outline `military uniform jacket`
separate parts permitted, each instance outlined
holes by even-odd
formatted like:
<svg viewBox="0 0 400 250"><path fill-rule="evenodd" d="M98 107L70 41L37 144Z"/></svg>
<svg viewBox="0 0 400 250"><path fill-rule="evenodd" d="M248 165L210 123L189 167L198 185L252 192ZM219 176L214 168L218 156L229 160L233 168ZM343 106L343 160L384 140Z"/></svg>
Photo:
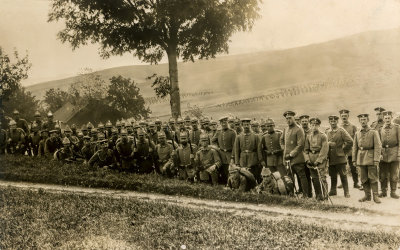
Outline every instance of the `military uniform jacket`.
<svg viewBox="0 0 400 250"><path fill-rule="evenodd" d="M60 147L61 149L61 144L59 139L58 138L54 138L50 137L51 138L47 138L45 144L45 154L52 154L56 152Z"/></svg>
<svg viewBox="0 0 400 250"><path fill-rule="evenodd" d="M351 137L353 140L355 135L355 134L357 131L357 127L351 123L349 122L345 123L343 123L342 122L341 127L346 130ZM351 156L352 148L351 148L347 150L346 149L345 154Z"/></svg>
<svg viewBox="0 0 400 250"><path fill-rule="evenodd" d="M124 158L129 157L130 157L133 152L133 141L128 139L128 141L124 143L122 140L119 141L116 146L118 152L120 156Z"/></svg>
<svg viewBox="0 0 400 250"><path fill-rule="evenodd" d="M148 158L149 158L154 154L155 150L155 145L152 140L145 139L144 143L139 140L137 142L136 147L135 158L146 160ZM150 152L150 149L154 150L152 151L154 152Z"/></svg>
<svg viewBox="0 0 400 250"><path fill-rule="evenodd" d="M373 129L379 131L380 131L383 126L384 126L384 122L382 121L374 121L371 125L371 129Z"/></svg>
<svg viewBox="0 0 400 250"><path fill-rule="evenodd" d="M172 161L172 154L174 150L172 145L168 143L164 144L166 145L158 144L156 146L156 152L158 160L161 163L165 163L169 161Z"/></svg>
<svg viewBox="0 0 400 250"><path fill-rule="evenodd" d="M81 150L81 153L84 159L86 160L90 160L93 154L93 152L90 146L86 145L84 145Z"/></svg>
<svg viewBox="0 0 400 250"><path fill-rule="evenodd" d="M114 165L116 161L113 151L114 150L108 149L107 148L105 153L101 150L99 150L92 156L88 162L89 166L93 166L97 165L98 167L102 167L107 166Z"/></svg>
<svg viewBox="0 0 400 250"><path fill-rule="evenodd" d="M188 166L193 164L192 160L190 157L191 153L193 155L196 153L197 147L196 145L192 145L192 148L190 148L189 142L186 146L179 146L176 150L175 158L178 166L183 167Z"/></svg>
<svg viewBox="0 0 400 250"><path fill-rule="evenodd" d="M226 130L218 130L217 132L212 139L212 144L218 147L220 151L221 158L222 164L229 164L232 157L232 150L233 150L236 137L236 132L229 128Z"/></svg>
<svg viewBox="0 0 400 250"><path fill-rule="evenodd" d="M217 151L208 145L206 148L200 148L197 152L195 158L195 163L199 170L205 170L211 166L215 164L217 169L221 164L221 162Z"/></svg>
<svg viewBox="0 0 400 250"><path fill-rule="evenodd" d="M25 134L29 134L29 127L27 121L24 119L20 119L17 121L16 122L17 127L22 129L25 133Z"/></svg>
<svg viewBox="0 0 400 250"><path fill-rule="evenodd" d="M321 163L325 162L327 160L328 156L329 149L327 136L323 133L319 131L316 133L311 133L306 137L305 144L304 154L306 162L309 161L312 163L316 162Z"/></svg>
<svg viewBox="0 0 400 250"><path fill-rule="evenodd" d="M352 148L353 142L353 140L350 135L346 131L346 130L340 127L339 127L335 130L330 129L332 128L327 129L326 134L327 134L328 142L333 142L337 145L333 146L329 146L329 152L328 156L329 160L329 165L334 165L347 163L347 160L345 152Z"/></svg>
<svg viewBox="0 0 400 250"><path fill-rule="evenodd" d="M191 130L190 132L189 139L193 146L193 144L194 144L198 146L199 146L200 138L201 130L197 129L198 130Z"/></svg>
<svg viewBox="0 0 400 250"><path fill-rule="evenodd" d="M9 133L8 138L11 139L11 143L13 144L24 143L25 141L25 132L20 128L15 128L17 129L10 130Z"/></svg>
<svg viewBox="0 0 400 250"><path fill-rule="evenodd" d="M259 163L258 156L258 151L259 137L255 134L251 132L247 134L245 133L240 134L236 137L234 145L234 155L235 163L236 165L240 165L242 167L249 168L258 164Z"/></svg>
<svg viewBox="0 0 400 250"><path fill-rule="evenodd" d="M392 162L399 161L400 155L400 149L399 145L400 141L400 126L394 124L390 124L389 126L384 125L380 131L380 137L382 144L382 154L383 158L382 161L387 163Z"/></svg>
<svg viewBox="0 0 400 250"><path fill-rule="evenodd" d="M280 141L283 132L277 131L276 130L272 133L265 133L261 138L258 148L258 156L260 161L265 161L267 166L273 166L275 167L283 164L283 160L282 153L283 155L283 150L281 146Z"/></svg>
<svg viewBox="0 0 400 250"><path fill-rule="evenodd" d="M375 130L369 128L362 129L356 133L354 140L352 156L353 162L356 162L356 165L363 166L374 165L374 163L378 163L380 161L381 151L381 143L378 132Z"/></svg>
<svg viewBox="0 0 400 250"><path fill-rule="evenodd" d="M304 163L305 161L303 152L305 141L304 130L297 125L295 124L292 126L286 127L284 130L280 140L281 147L284 148L284 152L283 156L289 154L294 158L291 160L291 164L297 164Z"/></svg>

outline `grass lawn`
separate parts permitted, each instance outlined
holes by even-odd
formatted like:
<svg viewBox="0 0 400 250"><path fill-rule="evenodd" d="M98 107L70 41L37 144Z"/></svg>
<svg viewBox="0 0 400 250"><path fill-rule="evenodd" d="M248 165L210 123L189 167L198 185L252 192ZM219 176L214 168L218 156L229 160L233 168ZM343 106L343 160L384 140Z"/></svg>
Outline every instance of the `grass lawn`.
<svg viewBox="0 0 400 250"><path fill-rule="evenodd" d="M113 170L97 169L93 169L77 164L63 164L43 158L35 158L24 156L0 156L0 180L19 181L67 185L90 187L120 189L144 192L150 192L171 195L180 195L198 198L245 202L260 204L268 204L295 207L301 207L307 209L336 211L341 212L354 212L360 209L339 205L330 205L311 200L298 199L285 196L270 195L251 193L243 193L224 189L222 185L215 187L205 184L197 183L193 184L175 179L170 179L159 176L155 174L145 175L140 175L120 172Z"/></svg>
<svg viewBox="0 0 400 250"><path fill-rule="evenodd" d="M396 249L400 244L400 239L394 235L378 232L370 233L332 229L319 225L305 224L295 220L274 220L240 216L227 212L219 212L198 208L188 208L151 201L140 201L133 199L123 199L108 197L100 197L71 194L59 194L49 193L43 190L33 191L1 187L0 192L0 249L54 248L75 249L103 249L107 248L120 249L163 249L167 248L176 249L184 245L189 249L200 248L244 249L277 248L293 249L316 248L384 249L389 248Z"/></svg>

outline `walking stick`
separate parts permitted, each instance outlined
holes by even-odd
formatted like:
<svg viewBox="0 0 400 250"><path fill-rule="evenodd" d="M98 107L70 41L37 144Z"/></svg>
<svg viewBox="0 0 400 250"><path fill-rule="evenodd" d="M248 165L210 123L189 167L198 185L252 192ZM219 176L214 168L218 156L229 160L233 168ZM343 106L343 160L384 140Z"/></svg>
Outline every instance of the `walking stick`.
<svg viewBox="0 0 400 250"><path fill-rule="evenodd" d="M322 188L323 193L326 194L331 204L332 206L333 204L333 203L328 193L325 185L324 184L323 182L322 184L321 174L320 176L319 168L317 166L314 168L317 172L318 178L321 186Z"/></svg>
<svg viewBox="0 0 400 250"><path fill-rule="evenodd" d="M286 160L286 167L288 170L290 174L290 176L292 180L294 188L294 190L296 198L298 198L298 192L296 186L294 177L291 167L290 160Z"/></svg>

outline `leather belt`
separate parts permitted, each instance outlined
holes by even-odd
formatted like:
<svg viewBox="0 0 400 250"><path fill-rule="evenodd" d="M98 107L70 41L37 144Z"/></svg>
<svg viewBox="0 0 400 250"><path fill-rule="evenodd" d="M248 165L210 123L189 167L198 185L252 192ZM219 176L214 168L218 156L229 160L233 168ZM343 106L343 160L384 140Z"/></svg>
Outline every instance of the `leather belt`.
<svg viewBox="0 0 400 250"><path fill-rule="evenodd" d="M320 150L310 150L309 152L313 154L316 154L320 152Z"/></svg>
<svg viewBox="0 0 400 250"><path fill-rule="evenodd" d="M382 146L385 148L394 148L398 146L397 144L393 146L388 145Z"/></svg>
<svg viewBox="0 0 400 250"><path fill-rule="evenodd" d="M374 148L369 148L359 147L358 149L362 151L372 150Z"/></svg>
<svg viewBox="0 0 400 250"><path fill-rule="evenodd" d="M226 152L232 152L232 150L224 149L220 149L221 151Z"/></svg>

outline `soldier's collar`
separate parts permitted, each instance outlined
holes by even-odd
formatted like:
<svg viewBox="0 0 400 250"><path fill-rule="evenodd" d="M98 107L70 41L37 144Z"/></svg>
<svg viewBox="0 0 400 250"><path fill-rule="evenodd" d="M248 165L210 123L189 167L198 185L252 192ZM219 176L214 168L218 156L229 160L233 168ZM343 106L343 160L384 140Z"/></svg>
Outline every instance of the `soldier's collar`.
<svg viewBox="0 0 400 250"><path fill-rule="evenodd" d="M344 122L342 122L342 125L350 125L350 122L348 121Z"/></svg>
<svg viewBox="0 0 400 250"><path fill-rule="evenodd" d="M387 128L391 128L393 124L391 123L387 125L385 123L384 127Z"/></svg>
<svg viewBox="0 0 400 250"><path fill-rule="evenodd" d="M368 126L364 128L361 128L361 131L368 132L371 128Z"/></svg>

